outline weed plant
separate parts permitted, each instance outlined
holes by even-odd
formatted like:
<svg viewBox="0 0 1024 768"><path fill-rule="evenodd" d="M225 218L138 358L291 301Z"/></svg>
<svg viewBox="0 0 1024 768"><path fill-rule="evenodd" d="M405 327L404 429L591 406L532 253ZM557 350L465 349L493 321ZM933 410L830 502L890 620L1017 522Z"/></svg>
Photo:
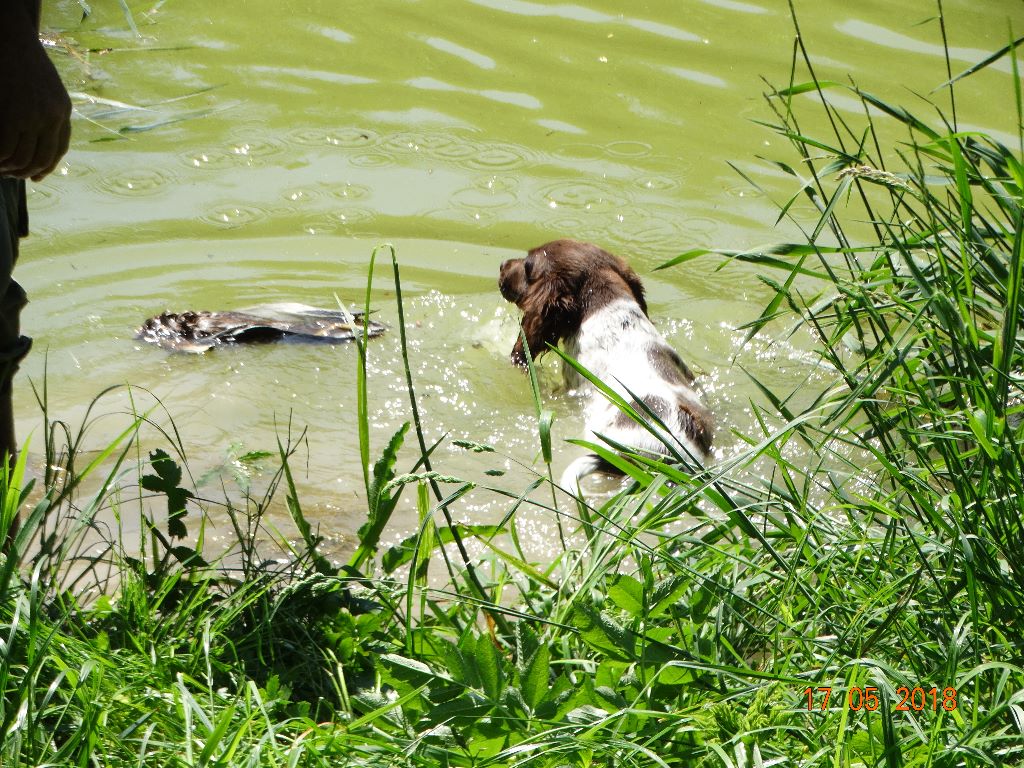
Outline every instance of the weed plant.
<svg viewBox="0 0 1024 768"><path fill-rule="evenodd" d="M834 386L812 395L762 390L758 434L742 435L748 450L707 470L688 472L680 457L608 456L627 471L630 486L603 502L570 504L551 487L550 465L525 490L501 488L496 447L465 441L456 444L480 457L482 481L448 477L435 467L415 406L415 385L405 361L414 418L374 454L367 418L366 339L360 345L360 442L369 514L353 557L340 569L321 556L289 471L292 442L279 445L281 467L265 496L226 508L238 539L230 555L208 563L202 546L203 508L175 450L130 460L145 416L133 416L122 437L83 469L72 429L51 424L40 501L24 481L24 457L0 483L0 537L22 516L0 568L0 761L1 765L576 766L1013 766L1024 762L1024 537L1021 502L1024 353L1021 315L1024 155L985 135L958 131L955 113L922 118L852 86L819 81L798 39L791 83L767 94L774 119L765 125L791 142L797 160L777 163L798 185L779 213L805 229L805 241L725 257L762 266L774 296L748 333L811 332L821 364L834 370ZM137 484L167 507L159 516L138 505L145 535L137 546L114 534L99 557L79 547L101 510L127 514L111 492L134 464ZM517 517L527 505L544 509L581 540L550 563L529 563L516 542ZM262 561L254 541L273 493L284 493L301 542L288 564ZM505 517L490 526L458 523L460 499L477 483L508 499ZM382 550L381 535L404 492L415 493L422 524L409 540ZM831 136L805 134L796 108L816 93ZM103 564L116 576L116 588L86 602L80 585ZM854 122L827 104L835 88L854 94L866 109ZM411 432L417 444L415 465L399 475L400 448ZM539 439L549 465L550 419L537 398ZM870 221L871 236L849 234L845 221ZM84 495L81 482L103 471L99 490ZM663 266L667 268L708 253L691 250ZM1020 85L1013 94L1018 124L1023 124ZM882 139L896 127L903 137L894 147ZM984 63L1014 54L1011 44ZM390 252L401 307L397 260Z"/></svg>

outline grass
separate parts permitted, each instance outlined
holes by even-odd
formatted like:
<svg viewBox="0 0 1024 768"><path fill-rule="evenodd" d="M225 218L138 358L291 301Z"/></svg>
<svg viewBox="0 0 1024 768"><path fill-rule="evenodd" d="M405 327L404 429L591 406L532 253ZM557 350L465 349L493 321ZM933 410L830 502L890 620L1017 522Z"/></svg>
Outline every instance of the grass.
<svg viewBox="0 0 1024 768"><path fill-rule="evenodd" d="M1013 766L1024 762L1024 532L1022 528L1022 245L1024 241L1024 154L981 134L959 132L954 117L926 120L869 93L819 81L799 45L792 70L809 74L769 93L770 129L789 140L796 158L777 164L793 177L797 191L779 209L806 232L804 241L723 256L762 267L773 296L749 333L809 332L822 364L835 371L834 385L820 393L763 391L748 449L722 465L691 475L672 459L631 458L631 487L594 506L568 507L549 491L549 466L528 489L501 488L496 447L465 441L456 444L480 457L479 479L449 478L435 463L417 416L374 452L366 422L365 372L358 385L368 520L351 561L339 569L322 558L289 471L292 440L279 445L280 467L265 495L224 509L237 538L230 556L208 563L202 545L206 502L197 498L168 433L169 450L138 457L137 433L150 424L148 414L132 414L120 439L84 467L76 445L82 430L49 423L43 489L29 493L21 462L0 482L0 537L20 509L23 525L0 568L0 762L5 766L51 765L668 766ZM580 540L551 563L528 563L517 545L516 518L528 504L557 516L567 538L576 530ZM288 564L263 561L256 543L270 496L284 493L301 541ZM494 526L456 524L462 495L481 482L508 499L506 516ZM112 534L99 557L81 546L101 512L141 517L141 542ZM405 543L382 549L380 536L401 493L415 493L422 524ZM828 106L828 92L840 87L870 107L856 124ZM804 132L800 95L819 92L825 135ZM122 503L113 490L129 478L161 503ZM418 447L415 465L400 475L398 450L411 433ZM109 568L118 588L87 599L83 584L105 580ZM538 440L550 439L538 394ZM708 253L689 251L666 268Z"/></svg>

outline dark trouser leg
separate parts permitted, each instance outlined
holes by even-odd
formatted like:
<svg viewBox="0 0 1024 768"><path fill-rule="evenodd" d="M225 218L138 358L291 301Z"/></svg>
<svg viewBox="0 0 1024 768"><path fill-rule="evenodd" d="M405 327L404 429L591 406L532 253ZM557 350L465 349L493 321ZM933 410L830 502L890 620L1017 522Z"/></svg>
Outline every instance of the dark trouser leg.
<svg viewBox="0 0 1024 768"><path fill-rule="evenodd" d="M17 258L19 237L27 233L27 214L24 208L24 184L11 178L0 178L0 460L6 460L11 467L17 451L12 396L12 381L20 361L27 354L32 341L20 334L20 312L27 302L25 292L11 276ZM13 535L17 525L16 519L8 536ZM0 547L6 548L6 542L0 542Z"/></svg>
<svg viewBox="0 0 1024 768"><path fill-rule="evenodd" d="M14 464L17 448L15 432L12 390L13 379L21 361L31 348L31 340L18 332L20 309L27 303L24 292L16 282L10 281L8 289L0 298L0 326L6 326L13 329L14 337L13 341L0 346L0 460L6 456L10 466Z"/></svg>

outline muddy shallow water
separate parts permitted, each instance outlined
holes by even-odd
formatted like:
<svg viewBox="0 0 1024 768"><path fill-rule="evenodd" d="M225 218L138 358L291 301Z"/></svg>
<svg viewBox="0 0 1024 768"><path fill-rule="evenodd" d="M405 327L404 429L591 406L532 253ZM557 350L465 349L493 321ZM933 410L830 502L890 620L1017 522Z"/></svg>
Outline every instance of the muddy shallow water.
<svg viewBox="0 0 1024 768"><path fill-rule="evenodd" d="M497 264L551 238L569 236L599 243L630 260L648 286L652 318L702 377L719 422L719 446L726 452L752 424L748 403L760 397L739 363L770 385L787 389L829 379L790 343L759 341L740 351L738 326L760 314L766 295L753 271L709 258L657 273L659 262L692 247L740 248L795 237L792 228L775 228L776 208L796 190L789 178L756 156L791 159L780 139L752 120L771 118L760 93L788 81L794 33L785 2L710 0L570 4L501 0L246 3L244 8L185 0L133 8L139 36L130 31L117 2L97 2L84 22L78 2L49 3L44 24L77 108L73 147L58 172L29 191L34 236L25 242L17 275L32 297L22 322L36 344L16 387L19 433L40 444L40 420L30 385L47 375L51 411L74 424L105 386L132 385L105 398L90 439L97 446L124 428L127 409L161 400L154 420L177 425L195 476L208 475L211 496L245 451L273 450L290 419L294 435L307 428L295 468L305 509L342 552L363 520L362 481L356 445L355 347L288 344L218 349L202 356L171 354L133 338L139 323L162 310L230 309L288 300L324 307L362 301L371 251L383 241L395 243L401 267L412 367L428 439L450 434L496 445L503 455L484 457L446 446L436 458L444 472L482 481L486 469L505 469L505 486L516 488L541 469L532 400L524 377L507 366L517 318L496 291ZM926 113L914 93L928 93L947 78L933 2L797 3L801 27L820 78L848 80ZM393 331L370 345L370 405L374 451L409 417L390 268L383 254L374 277L373 307ZM945 1L953 72L965 69L1005 43L1007 25L1024 26L1019 4ZM1012 73L1004 61L962 82L956 103L961 125L1012 135ZM580 433L580 415L549 364L544 388L556 420L556 473L573 453L561 440ZM482 495L462 508L467 520L499 514ZM550 544L549 521L538 516L534 533L540 547ZM860 106L837 92L835 99L853 119ZM392 534L412 528L415 513L406 509ZM809 97L803 97L809 130L817 125ZM758 191L729 167L730 161L759 184Z"/></svg>

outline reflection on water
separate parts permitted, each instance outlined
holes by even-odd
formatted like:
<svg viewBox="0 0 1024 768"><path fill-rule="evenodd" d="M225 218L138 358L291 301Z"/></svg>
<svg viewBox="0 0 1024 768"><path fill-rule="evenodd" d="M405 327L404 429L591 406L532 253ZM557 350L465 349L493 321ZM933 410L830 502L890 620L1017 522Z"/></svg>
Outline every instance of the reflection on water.
<svg viewBox="0 0 1024 768"><path fill-rule="evenodd" d="M776 157L785 150L755 120L770 119L759 94L788 79L794 31L782 3L655 0L637 6L508 0L438 0L434 2L250 2L242 15L232 5L178 1L139 17L141 39L127 34L117 3L101 3L84 23L75 0L47 4L46 25L78 49L114 48L105 56L60 56L61 70L78 97L74 144L60 172L30 190L34 237L26 241L18 276L33 298L23 323L37 341L17 389L21 435L38 428L29 382L49 371L51 408L72 422L107 385L128 383L155 392L175 420L198 468L220 466L239 448L273 449L282 424L308 426L300 476L304 502L339 547L363 520L356 446L354 348L283 345L221 350L197 359L145 348L131 337L142 319L166 309L229 309L279 300L325 306L362 297L370 251L384 239L399 243L412 366L429 440L449 434L495 445L495 465L446 443L439 457L447 471L481 482L486 469L503 469L508 487L521 487L540 466L532 404L524 378L506 363L517 320L495 289L499 261L559 235L591 240L628 258L646 280L654 320L702 377L719 420L719 449L726 453L754 423L748 403L760 397L740 366L779 389L827 384L827 377L791 343L758 341L740 350L737 326L758 316L766 297L752 272L708 259L654 274L654 265L692 247L740 248L796 236L792 230L775 230L776 204L793 194L792 177L755 156ZM933 5L870 2L848 7L800 4L801 28L820 78L857 83L896 102L930 91L946 79ZM410 415L396 332L371 345L371 405L375 450ZM1008 8L999 1L945 2L954 58L966 66L1005 44ZM962 122L1012 134L1010 99L1009 69L1002 64L974 75L956 102ZM556 473L570 456L560 441L582 430L577 405L560 392L551 360L544 374L547 402L558 413ZM398 322L387 269L376 275L374 303L383 321ZM479 490L463 511L476 519L494 519L496 502ZM540 543L551 542L549 518L530 519ZM128 411L132 402L125 392L112 396L109 411ZM111 419L96 426L97 442L123 427ZM731 162L759 185L757 190L729 167Z"/></svg>

